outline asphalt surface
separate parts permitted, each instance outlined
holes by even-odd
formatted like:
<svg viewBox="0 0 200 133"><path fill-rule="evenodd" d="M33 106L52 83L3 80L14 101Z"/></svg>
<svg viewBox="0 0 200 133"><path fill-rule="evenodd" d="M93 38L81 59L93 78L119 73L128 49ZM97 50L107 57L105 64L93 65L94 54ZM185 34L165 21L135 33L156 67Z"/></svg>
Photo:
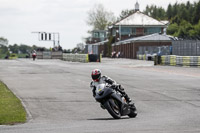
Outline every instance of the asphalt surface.
<svg viewBox="0 0 200 133"><path fill-rule="evenodd" d="M124 59L103 59L102 63L83 63L67 62L59 60L39 60L33 61L29 59L20 59L16 60L0 60L0 78L22 101L28 113L28 120L25 124L7 125L0 125L0 133L200 133L200 68L175 67L165 66L152 66L154 62ZM90 74L93 68L98 68L102 70L102 73L114 79L125 87L125 90L134 101L138 110L138 115L136 118L122 117L123 119L115 120L110 116L106 110L101 109L98 103L94 99L89 85L91 80Z"/></svg>

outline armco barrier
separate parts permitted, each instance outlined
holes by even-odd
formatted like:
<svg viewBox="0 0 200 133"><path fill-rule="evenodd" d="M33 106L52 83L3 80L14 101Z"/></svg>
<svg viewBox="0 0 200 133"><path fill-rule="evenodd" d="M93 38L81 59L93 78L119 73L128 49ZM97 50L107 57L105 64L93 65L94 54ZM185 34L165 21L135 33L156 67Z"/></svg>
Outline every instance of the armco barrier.
<svg viewBox="0 0 200 133"><path fill-rule="evenodd" d="M178 66L182 66L183 64L183 60L182 56L176 56L176 65Z"/></svg>
<svg viewBox="0 0 200 133"><path fill-rule="evenodd" d="M184 56L168 55L163 55L165 56L161 56L161 60L160 64L163 65L178 66L191 66L200 67L200 56ZM137 59L141 60L145 60L146 59L147 61L146 56L147 55L142 55L138 54L137 57ZM158 57L153 59L155 60L154 61L155 65L158 64Z"/></svg>
<svg viewBox="0 0 200 133"><path fill-rule="evenodd" d="M37 59L43 59L43 52L37 52ZM32 58L32 55L31 56Z"/></svg>
<svg viewBox="0 0 200 133"><path fill-rule="evenodd" d="M200 56L180 56L172 55L168 55L166 56L162 56L161 59L161 65L165 65L178 66L195 66L200 67Z"/></svg>
<svg viewBox="0 0 200 133"><path fill-rule="evenodd" d="M43 59L51 59L52 57L52 52L48 51L44 51L43 54Z"/></svg>
<svg viewBox="0 0 200 133"><path fill-rule="evenodd" d="M37 59L62 59L63 58L63 54L62 51L50 52L52 51L44 51L42 52L37 52Z"/></svg>
<svg viewBox="0 0 200 133"><path fill-rule="evenodd" d="M51 53L52 57L50 58L55 59L62 59L63 57L63 53L60 51L56 52L53 52Z"/></svg>
<svg viewBox="0 0 200 133"><path fill-rule="evenodd" d="M88 55L89 54L63 54L63 60L67 61L78 62L89 62Z"/></svg>
<svg viewBox="0 0 200 133"><path fill-rule="evenodd" d="M200 68L200 56L198 56L198 64L197 64Z"/></svg>
<svg viewBox="0 0 200 133"><path fill-rule="evenodd" d="M137 59L142 60L146 60L146 55L144 55L138 54L137 57Z"/></svg>
<svg viewBox="0 0 200 133"><path fill-rule="evenodd" d="M170 56L170 61L169 61L171 66L176 66L176 57L177 56L174 55Z"/></svg>

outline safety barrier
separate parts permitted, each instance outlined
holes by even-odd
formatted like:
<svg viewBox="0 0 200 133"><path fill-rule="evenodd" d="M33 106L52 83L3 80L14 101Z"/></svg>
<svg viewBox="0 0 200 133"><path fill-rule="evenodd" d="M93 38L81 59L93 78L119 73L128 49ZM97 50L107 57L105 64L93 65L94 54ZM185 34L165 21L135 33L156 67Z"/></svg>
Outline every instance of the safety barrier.
<svg viewBox="0 0 200 133"><path fill-rule="evenodd" d="M62 59L63 57L63 53L60 51L56 52L53 52L51 53L52 59Z"/></svg>
<svg viewBox="0 0 200 133"><path fill-rule="evenodd" d="M102 55L101 54L99 55L94 55L96 54L91 55L85 54L74 54L62 53L61 51L57 52L46 51L42 52L37 52L37 59L61 59L66 61L79 62L101 62Z"/></svg>
<svg viewBox="0 0 200 133"><path fill-rule="evenodd" d="M43 52L37 52L37 59L43 59ZM32 57L32 55L29 56Z"/></svg>
<svg viewBox="0 0 200 133"><path fill-rule="evenodd" d="M89 62L88 55L89 54L63 54L63 60L67 61L78 62Z"/></svg>
<svg viewBox="0 0 200 133"><path fill-rule="evenodd" d="M161 56L161 65L165 65L178 66L195 66L200 67L200 56L181 56L171 55L167 55L165 56Z"/></svg>
<svg viewBox="0 0 200 133"><path fill-rule="evenodd" d="M137 54L137 59L142 60L146 60L146 55Z"/></svg>
<svg viewBox="0 0 200 133"><path fill-rule="evenodd" d="M184 56L168 55L163 55L165 56L161 56L161 61L159 61L158 56L154 56L152 59L154 60L156 66L158 64L164 65L177 66L195 66L200 67L200 56ZM138 54L137 57L137 59L142 60L148 60L148 55L142 55Z"/></svg>
<svg viewBox="0 0 200 133"><path fill-rule="evenodd" d="M62 51L50 52L52 51L44 51L42 52L37 52L37 59L62 59L63 58L63 54Z"/></svg>

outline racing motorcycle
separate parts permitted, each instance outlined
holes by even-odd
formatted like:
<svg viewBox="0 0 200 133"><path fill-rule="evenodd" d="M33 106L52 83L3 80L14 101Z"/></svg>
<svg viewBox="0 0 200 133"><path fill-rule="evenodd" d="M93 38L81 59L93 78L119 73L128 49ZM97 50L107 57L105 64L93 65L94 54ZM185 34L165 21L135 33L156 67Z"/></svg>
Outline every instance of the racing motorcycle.
<svg viewBox="0 0 200 133"><path fill-rule="evenodd" d="M100 103L102 108L107 110L112 117L116 119L120 119L122 115L123 116L127 115L131 118L133 118L137 116L137 110L134 104L128 104L122 94L116 89L111 85L105 84L99 84L96 89L96 93L95 100Z"/></svg>
<svg viewBox="0 0 200 133"><path fill-rule="evenodd" d="M36 58L36 53L33 53L32 56L34 62Z"/></svg>

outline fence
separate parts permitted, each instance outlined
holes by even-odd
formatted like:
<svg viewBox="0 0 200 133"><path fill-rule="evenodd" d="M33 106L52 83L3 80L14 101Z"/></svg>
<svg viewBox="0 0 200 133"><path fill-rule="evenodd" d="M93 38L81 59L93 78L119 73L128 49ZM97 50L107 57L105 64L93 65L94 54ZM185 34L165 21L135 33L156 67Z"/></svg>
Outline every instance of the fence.
<svg viewBox="0 0 200 133"><path fill-rule="evenodd" d="M200 41L198 40L179 40L177 41L173 41L172 44L172 49L173 47L172 53L173 55L186 56L200 56Z"/></svg>
<svg viewBox="0 0 200 133"><path fill-rule="evenodd" d="M89 62L88 55L89 54L63 54L63 60L67 61L78 62Z"/></svg>
<svg viewBox="0 0 200 133"><path fill-rule="evenodd" d="M40 59L62 59L63 57L63 53L61 51L55 52L47 51L43 51L45 52L37 52L37 58Z"/></svg>
<svg viewBox="0 0 200 133"><path fill-rule="evenodd" d="M93 54L87 55L89 54L70 54L59 52L43 51L45 52L37 52L37 59L61 59L66 61L79 62L101 62L102 55Z"/></svg>
<svg viewBox="0 0 200 133"><path fill-rule="evenodd" d="M179 56L173 55L170 55L166 56L161 56L161 65L165 65L178 66L196 66L200 67L200 56Z"/></svg>
<svg viewBox="0 0 200 133"><path fill-rule="evenodd" d="M146 54L147 56L147 54L151 55L155 54L160 53L163 55L170 55L171 50L170 46L139 46L139 50L137 51L137 55L142 55Z"/></svg>

